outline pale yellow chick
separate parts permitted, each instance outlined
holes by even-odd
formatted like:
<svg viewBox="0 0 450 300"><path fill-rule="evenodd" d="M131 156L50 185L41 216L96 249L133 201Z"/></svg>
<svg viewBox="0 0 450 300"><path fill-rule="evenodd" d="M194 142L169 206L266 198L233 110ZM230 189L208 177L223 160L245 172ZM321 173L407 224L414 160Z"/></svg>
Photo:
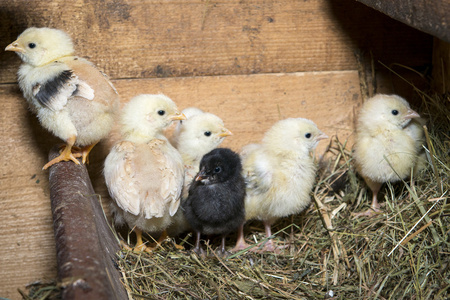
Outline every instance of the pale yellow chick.
<svg viewBox="0 0 450 300"><path fill-rule="evenodd" d="M179 122L176 122L175 128L172 133L169 139L169 140L175 148L178 143L178 141L180 134L180 132L184 124L184 121L180 120ZM182 112L185 116L187 120L188 119L196 115L205 113L204 112L204 111L196 107L189 107L182 110Z"/></svg>
<svg viewBox="0 0 450 300"><path fill-rule="evenodd" d="M32 28L26 30L12 43L6 47L5 51L14 51L19 55L23 62L18 72L19 85L31 109L37 116L42 126L66 142L65 148L58 157L47 163L42 169L46 169L57 162L71 160L79 165L77 157L82 157L83 164L87 161L89 152L102 139L107 136L112 127L119 104L119 96L111 82L92 63L80 57L74 56L73 44L69 36L61 30L48 28ZM83 147L80 149L73 149L73 146Z"/></svg>
<svg viewBox="0 0 450 300"><path fill-rule="evenodd" d="M104 173L107 187L113 200L111 207L117 226L125 223L136 232L137 237L136 250L148 250L142 240L142 231L153 232L160 232L166 230L178 209L184 180L184 171L182 159L180 155L163 134L163 130L173 121L185 119L184 115L179 112L174 102L169 98L163 95L140 95L130 100L123 110L121 124L122 140L115 145L105 160Z"/></svg>
<svg viewBox="0 0 450 300"><path fill-rule="evenodd" d="M223 121L216 115L189 108L186 112L190 116L183 122L176 134L176 142L175 146L181 155L183 160L185 170L184 185L182 196L182 201L187 199L190 184L199 171L199 165L203 156L221 144L225 137L232 135L231 131L225 128ZM175 216L173 224L168 230L169 235L177 235L185 231L189 230L189 225L187 221L184 217L183 211L180 209ZM183 110L183 115L186 110Z"/></svg>
<svg viewBox="0 0 450 300"><path fill-rule="evenodd" d="M276 219L303 212L311 203L310 195L315 179L317 167L311 154L320 140L328 138L328 136L321 132L313 122L307 119L299 118L290 118L275 123L265 134L261 144L251 144L244 147L241 152L241 156L243 163L243 175L246 182L246 189L245 208L246 220L254 219L263 221L267 237L271 237L271 226ZM244 239L243 224L238 233L238 239L234 251L242 250L248 247ZM261 251L278 251L270 238Z"/></svg>
<svg viewBox="0 0 450 300"><path fill-rule="evenodd" d="M356 168L373 193L371 209L355 215L360 216L369 216L378 211L380 207L377 198L378 193L383 183L388 182L395 182L406 178L411 175L412 168L417 171L426 166L425 157L421 153L424 135L419 114L410 108L409 103L404 99L396 95L389 95L379 94L365 101L358 115L357 132L354 149L354 157Z"/></svg>

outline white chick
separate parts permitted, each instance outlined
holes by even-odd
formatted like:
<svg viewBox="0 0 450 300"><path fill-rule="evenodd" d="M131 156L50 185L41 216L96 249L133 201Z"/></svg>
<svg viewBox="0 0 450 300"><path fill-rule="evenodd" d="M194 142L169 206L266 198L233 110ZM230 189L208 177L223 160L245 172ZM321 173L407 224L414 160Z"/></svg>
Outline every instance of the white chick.
<svg viewBox="0 0 450 300"><path fill-rule="evenodd" d="M358 117L354 156L357 171L363 178L373 193L371 209L355 215L360 216L370 216L380 210L377 196L383 182L395 182L407 178L413 169L417 171L426 165L425 157L420 155L421 146L424 140L424 135L419 114L410 108L409 103L404 99L396 95L389 95L379 94L365 101L360 111Z"/></svg>
<svg viewBox="0 0 450 300"><path fill-rule="evenodd" d="M179 113L174 102L169 98L163 95L140 95L130 100L124 108L122 116L122 133L123 139L114 146L105 161L104 172L107 187L113 200L111 208L115 216L116 225L120 225L126 222L130 228L134 228L137 236L136 250L151 250L142 243L142 231L153 232L162 232L172 223L172 218L178 210L184 178L184 171L182 159L180 155L163 134L163 130L174 120L185 120L184 114Z"/></svg>
<svg viewBox="0 0 450 300"><path fill-rule="evenodd" d="M177 133L177 140L176 147L182 157L185 169L184 186L182 194L182 202L188 197L189 186L199 171L200 162L203 156L215 148L219 146L226 137L232 135L231 131L225 128L223 121L216 115L209 113L197 111L195 115L188 113L189 117L185 120ZM190 226L185 218L182 210L180 209L175 216L174 221L168 230L169 235L177 235L185 231L189 230Z"/></svg>
<svg viewBox="0 0 450 300"><path fill-rule="evenodd" d="M19 85L31 109L37 116L42 126L67 143L60 155L46 164L42 169L46 169L57 162L70 160L78 164L77 157L82 157L83 164L87 161L89 153L96 144L109 133L114 122L114 117L119 104L119 97L111 82L90 62L80 57L74 56L74 50L72 42L69 36L61 30L48 28L31 28L26 30L12 43L6 47L5 51L14 51L19 55L23 62L18 72ZM78 146L83 148L77 150L72 146Z"/></svg>
<svg viewBox="0 0 450 300"><path fill-rule="evenodd" d="M246 182L246 191L245 206L246 220L254 219L263 221L267 237L271 236L271 225L279 218L302 212L310 205L310 195L315 179L317 167L310 153L315 149L319 141L328 137L318 129L312 121L302 118L289 118L275 123L265 134L261 144L251 144L244 147L241 152L241 156L243 163L243 175ZM241 250L248 247L244 239L243 223L239 230L237 243L233 251ZM261 251L278 251L270 238Z"/></svg>

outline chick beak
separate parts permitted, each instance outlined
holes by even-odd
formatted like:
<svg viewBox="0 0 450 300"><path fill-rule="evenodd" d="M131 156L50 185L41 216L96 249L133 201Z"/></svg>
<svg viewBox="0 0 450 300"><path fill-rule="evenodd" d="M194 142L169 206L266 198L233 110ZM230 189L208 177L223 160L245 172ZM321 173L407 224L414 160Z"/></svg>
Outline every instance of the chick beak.
<svg viewBox="0 0 450 300"><path fill-rule="evenodd" d="M225 137L233 135L231 131L225 128L223 128L221 133L217 136L221 137Z"/></svg>
<svg viewBox="0 0 450 300"><path fill-rule="evenodd" d="M206 179L207 176L206 175L204 171L205 170L201 170L197 175L195 178L195 181L201 181L205 179Z"/></svg>
<svg viewBox="0 0 450 300"><path fill-rule="evenodd" d="M26 50L22 48L17 41L14 42L8 45L5 49L5 51L12 51L22 53L26 52L24 51Z"/></svg>
<svg viewBox="0 0 450 300"><path fill-rule="evenodd" d="M171 115L170 120L174 121L175 120L185 120L187 119L185 115L183 113L177 112L172 116Z"/></svg>
<svg viewBox="0 0 450 300"><path fill-rule="evenodd" d="M420 115L415 111L411 109L408 109L407 112L404 117L406 119L420 118Z"/></svg>
<svg viewBox="0 0 450 300"><path fill-rule="evenodd" d="M324 134L326 133L322 133L316 137L317 142L318 141L330 138L327 136L329 135Z"/></svg>

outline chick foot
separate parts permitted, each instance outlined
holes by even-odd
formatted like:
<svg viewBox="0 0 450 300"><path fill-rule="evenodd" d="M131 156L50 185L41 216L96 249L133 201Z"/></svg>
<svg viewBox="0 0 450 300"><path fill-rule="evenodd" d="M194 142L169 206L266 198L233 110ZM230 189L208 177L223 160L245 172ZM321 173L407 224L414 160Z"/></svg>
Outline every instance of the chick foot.
<svg viewBox="0 0 450 300"><path fill-rule="evenodd" d="M128 251L131 251L137 253L144 252L142 251L151 252L152 250L152 248L147 247L144 243L137 245L136 244L134 248L130 247L126 242L121 240L120 243L122 248Z"/></svg>
<svg viewBox="0 0 450 300"><path fill-rule="evenodd" d="M268 239L265 243L262 249L255 249L254 251L258 253L268 252L272 252L276 254L281 254L287 246L276 246L271 238L272 234L271 230L271 226L272 222L270 221L264 221L265 232Z"/></svg>
<svg viewBox="0 0 450 300"><path fill-rule="evenodd" d="M200 232L196 232L196 238L195 247L191 250L194 252L203 257L206 257L206 253L200 245L200 240L201 234Z"/></svg>
<svg viewBox="0 0 450 300"><path fill-rule="evenodd" d="M146 246L142 239L142 230L136 227L134 230L135 231L137 240L136 243L135 247L133 249L134 252L141 252L145 251L150 253L156 248Z"/></svg>
<svg viewBox="0 0 450 300"><path fill-rule="evenodd" d="M369 217L369 218L381 213L382 213L382 210L380 208L380 204L378 203L377 196L381 184L374 189L372 189L373 195L371 208L363 212L357 213L352 213L352 215L354 218L363 217Z"/></svg>
<svg viewBox="0 0 450 300"><path fill-rule="evenodd" d="M250 244L246 243L244 236L244 228L243 230L244 224L243 224L239 227L238 231L238 235L235 247L230 250L232 252L238 252L243 250L251 246ZM252 251L253 248L249 250Z"/></svg>
<svg viewBox="0 0 450 300"><path fill-rule="evenodd" d="M225 236L222 236L221 246L219 250L218 248L216 251L216 255L221 258L225 258L231 255L231 252L230 252L226 250L225 241Z"/></svg>
<svg viewBox="0 0 450 300"><path fill-rule="evenodd" d="M90 152L93 148L98 142L96 142L92 144L85 147L79 148L75 151L73 153L75 157L81 157L82 159L82 163L85 164L89 164L89 158L88 156Z"/></svg>
<svg viewBox="0 0 450 300"><path fill-rule="evenodd" d="M287 246L288 245L279 246L275 245L275 244L272 239L269 239L260 250L258 247L249 250L258 253L271 252L275 254L282 254Z"/></svg>
<svg viewBox="0 0 450 300"><path fill-rule="evenodd" d="M369 218L382 213L383 211L381 209L372 207L367 210L363 212L356 213L352 213L352 215L354 218L363 217L369 217Z"/></svg>
<svg viewBox="0 0 450 300"><path fill-rule="evenodd" d="M62 161L67 161L72 160L75 164L79 165L80 164L76 157L72 152L72 147L74 143L76 138L74 137L70 138L65 146L63 146L63 150L61 151L60 155L50 161L46 164L44 165L43 170L47 169L51 166Z"/></svg>
<svg viewBox="0 0 450 300"><path fill-rule="evenodd" d="M166 230L164 230L156 243L160 245L164 240L168 239L169 236ZM171 239L172 243L177 250L184 250L184 248L183 246L176 243L175 240Z"/></svg>

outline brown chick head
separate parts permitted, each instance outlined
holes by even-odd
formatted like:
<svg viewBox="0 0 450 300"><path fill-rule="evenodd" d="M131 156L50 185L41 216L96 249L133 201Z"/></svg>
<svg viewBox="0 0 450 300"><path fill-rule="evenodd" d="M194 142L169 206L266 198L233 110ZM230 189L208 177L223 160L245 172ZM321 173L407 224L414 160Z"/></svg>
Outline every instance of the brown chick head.
<svg viewBox="0 0 450 300"><path fill-rule="evenodd" d="M359 118L359 128L363 130L373 128L382 127L387 129L392 128L403 128L409 124L412 118L418 118L420 117L418 113L411 109L409 103L401 97L396 95L392 95L378 94L366 101L361 108Z"/></svg>
<svg viewBox="0 0 450 300"><path fill-rule="evenodd" d="M169 126L172 121L177 120L182 120L186 119L184 115L178 111L176 104L167 96L160 94L142 94L131 99L129 103L124 107L122 115L122 134L132 140L135 138L148 140L154 138L158 133L162 135L162 131Z"/></svg>
<svg viewBox="0 0 450 300"><path fill-rule="evenodd" d="M13 51L17 53L24 62L36 67L41 66L65 56L73 55L74 49L70 36L61 30L50 28L40 28L32 27L27 29L12 43L6 47L5 51Z"/></svg>
<svg viewBox="0 0 450 300"><path fill-rule="evenodd" d="M315 123L310 120L302 118L289 118L277 122L267 131L263 139L263 144L267 147L277 152L290 151L294 151L304 153L306 154L315 149L320 140L329 138L328 136L318 129Z"/></svg>
<svg viewBox="0 0 450 300"><path fill-rule="evenodd" d="M225 128L222 119L215 115L210 113L203 113L191 117L184 121L179 134L177 149L182 153L195 155L201 157L218 146L226 137L232 135L231 131Z"/></svg>

